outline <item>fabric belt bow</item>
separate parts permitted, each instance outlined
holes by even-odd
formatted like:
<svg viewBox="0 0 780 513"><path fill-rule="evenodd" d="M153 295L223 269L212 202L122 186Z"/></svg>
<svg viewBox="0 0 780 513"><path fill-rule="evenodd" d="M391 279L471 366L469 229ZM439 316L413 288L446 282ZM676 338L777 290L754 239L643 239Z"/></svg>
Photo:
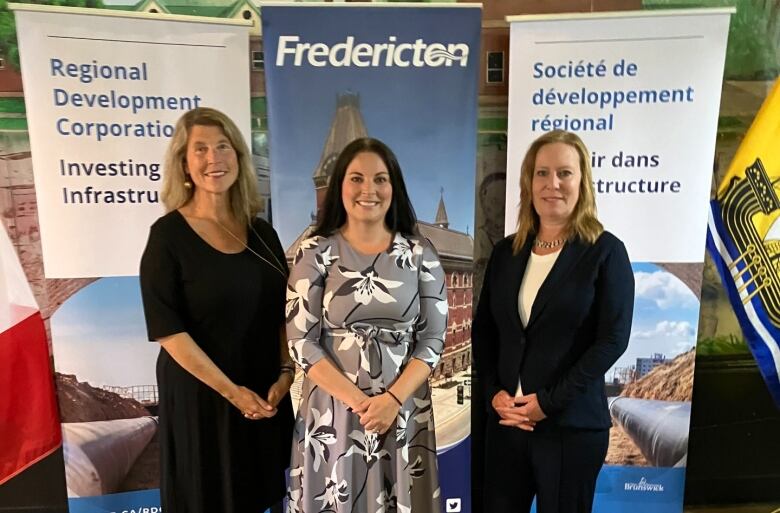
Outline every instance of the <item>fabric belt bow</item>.
<svg viewBox="0 0 780 513"><path fill-rule="evenodd" d="M333 335L340 338L355 337L354 341L360 349L360 361L358 366L356 384L362 390L372 393L380 393L384 391L387 383L391 383L399 373L401 364L406 360L406 350L404 351L403 360L391 358L390 352L397 352L397 348L387 348L383 355L381 344L392 346L409 345L413 340L413 329L401 330L395 330L378 327L368 323L356 322L344 328L332 330Z"/></svg>

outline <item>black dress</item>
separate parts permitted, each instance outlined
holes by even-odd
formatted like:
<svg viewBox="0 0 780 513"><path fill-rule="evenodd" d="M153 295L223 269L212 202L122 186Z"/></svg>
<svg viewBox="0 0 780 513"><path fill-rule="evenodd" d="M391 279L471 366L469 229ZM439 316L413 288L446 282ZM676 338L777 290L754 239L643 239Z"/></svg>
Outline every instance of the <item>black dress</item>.
<svg viewBox="0 0 780 513"><path fill-rule="evenodd" d="M246 386L264 398L279 375L279 328L284 321L284 297L286 281L281 274L248 250L235 254L222 253L205 242L190 226L178 211L172 211L158 220L151 228L140 271L142 295L149 338L155 340L180 332L187 332L220 369L236 384ZM161 457L161 489L162 509L167 513L260 513L283 497L285 490L284 472L289 462L293 417L289 393L279 405L277 414L270 419L248 420L232 404L181 367L161 348L157 363ZM285 266L284 252L273 228L263 220L255 220L253 227ZM272 262L276 261L255 234L249 229L248 245L256 252Z"/></svg>

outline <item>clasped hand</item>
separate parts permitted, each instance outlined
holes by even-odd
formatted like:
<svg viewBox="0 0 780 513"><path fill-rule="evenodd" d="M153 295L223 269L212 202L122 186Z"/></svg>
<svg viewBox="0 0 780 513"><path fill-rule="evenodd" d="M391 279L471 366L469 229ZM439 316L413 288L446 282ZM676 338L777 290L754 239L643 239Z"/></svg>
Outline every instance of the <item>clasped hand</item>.
<svg viewBox="0 0 780 513"><path fill-rule="evenodd" d="M383 434L387 431L396 419L400 406L389 394L384 393L372 397L368 397L358 404L353 410L360 418L360 422L366 431L371 431Z"/></svg>
<svg viewBox="0 0 780 513"><path fill-rule="evenodd" d="M290 388L291 380L283 375L269 388L267 401L253 391L243 386L238 386L237 389L228 399L234 406L240 410L246 419L256 420L273 417L277 411L276 407Z"/></svg>
<svg viewBox="0 0 780 513"><path fill-rule="evenodd" d="M535 393L526 395L519 397L515 397L503 390L495 394L491 402L494 409L502 419L498 423L505 426L510 426L533 432L535 425L540 421L547 417L546 416L539 405L538 399Z"/></svg>

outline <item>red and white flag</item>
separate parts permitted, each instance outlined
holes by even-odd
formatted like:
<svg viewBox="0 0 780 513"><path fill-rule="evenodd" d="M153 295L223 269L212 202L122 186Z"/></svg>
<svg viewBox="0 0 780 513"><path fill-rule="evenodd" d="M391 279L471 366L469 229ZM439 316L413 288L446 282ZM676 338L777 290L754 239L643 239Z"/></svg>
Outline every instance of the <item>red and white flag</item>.
<svg viewBox="0 0 780 513"><path fill-rule="evenodd" d="M43 320L18 258L5 229L0 222L0 485L54 451L61 445L61 431L45 329Z"/></svg>

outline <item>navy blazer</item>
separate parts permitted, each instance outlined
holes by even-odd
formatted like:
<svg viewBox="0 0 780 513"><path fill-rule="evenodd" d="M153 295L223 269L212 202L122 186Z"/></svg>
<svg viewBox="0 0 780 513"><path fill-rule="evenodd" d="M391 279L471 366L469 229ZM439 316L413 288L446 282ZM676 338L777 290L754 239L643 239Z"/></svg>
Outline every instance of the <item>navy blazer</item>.
<svg viewBox="0 0 780 513"><path fill-rule="evenodd" d="M513 395L520 375L524 394L536 393L541 407L548 418L537 424L537 432L559 428L608 429L611 425L605 392L604 375L627 348L631 329L634 298L634 277L626 250L622 242L609 232L604 232L593 245L578 239L566 242L548 276L542 284L534 301L527 326L523 327L518 311L518 295L534 239L531 235L517 255L512 252L513 236L505 238L495 246L488 264L472 329L472 339L476 372L483 387L489 412L497 416L491 405L492 397L502 389Z"/></svg>

